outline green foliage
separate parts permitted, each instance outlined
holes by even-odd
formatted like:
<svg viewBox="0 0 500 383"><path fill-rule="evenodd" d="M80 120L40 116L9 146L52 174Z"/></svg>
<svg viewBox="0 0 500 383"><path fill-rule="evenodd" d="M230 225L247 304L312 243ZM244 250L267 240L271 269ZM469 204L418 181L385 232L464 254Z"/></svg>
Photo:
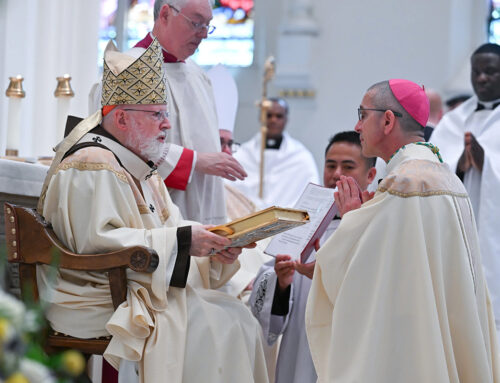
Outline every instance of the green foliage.
<svg viewBox="0 0 500 383"><path fill-rule="evenodd" d="M54 355L48 355L42 348L43 336L46 329L42 306L33 303L25 305L0 289L0 381L26 381L30 383L79 383L90 382L85 373L85 361L82 355L74 350L70 350Z"/></svg>

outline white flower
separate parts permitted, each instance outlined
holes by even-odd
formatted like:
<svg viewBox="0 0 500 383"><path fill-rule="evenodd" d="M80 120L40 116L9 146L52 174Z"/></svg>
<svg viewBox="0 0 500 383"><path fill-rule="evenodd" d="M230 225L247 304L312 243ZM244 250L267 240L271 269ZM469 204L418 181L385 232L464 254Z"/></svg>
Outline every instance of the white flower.
<svg viewBox="0 0 500 383"><path fill-rule="evenodd" d="M24 318L25 308L22 302L21 302L14 297L6 293L0 289L0 314L11 320L14 325L18 326L22 325Z"/></svg>
<svg viewBox="0 0 500 383"><path fill-rule="evenodd" d="M25 331L32 332L36 332L40 327L40 322L36 311L34 310L27 310L25 314L24 321L24 327Z"/></svg>
<svg viewBox="0 0 500 383"><path fill-rule="evenodd" d="M56 383L56 381L47 367L35 361L25 358L20 361L20 372L26 376L30 383Z"/></svg>

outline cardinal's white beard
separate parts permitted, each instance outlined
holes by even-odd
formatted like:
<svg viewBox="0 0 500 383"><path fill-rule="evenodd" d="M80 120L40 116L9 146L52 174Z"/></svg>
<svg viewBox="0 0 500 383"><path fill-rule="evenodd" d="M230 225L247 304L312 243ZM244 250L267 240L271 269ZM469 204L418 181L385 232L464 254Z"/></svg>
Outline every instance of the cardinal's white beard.
<svg viewBox="0 0 500 383"><path fill-rule="evenodd" d="M164 132L159 133L158 135L152 138L148 139L143 138L139 131L136 127L134 122L131 130L130 128L129 135L127 137L125 145L129 148L133 148L135 152L144 159L151 161L157 165L164 158L168 148L168 144L166 142L162 142L158 140L159 137L166 136Z"/></svg>

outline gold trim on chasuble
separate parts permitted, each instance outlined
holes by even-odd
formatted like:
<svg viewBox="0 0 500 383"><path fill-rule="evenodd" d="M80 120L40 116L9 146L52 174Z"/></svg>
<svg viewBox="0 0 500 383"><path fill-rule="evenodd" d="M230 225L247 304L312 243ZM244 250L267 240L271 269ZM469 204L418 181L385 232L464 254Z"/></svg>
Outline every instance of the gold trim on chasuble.
<svg viewBox="0 0 500 383"><path fill-rule="evenodd" d="M154 214L146 204L131 175L124 171L117 170L112 164L106 163L95 163L79 161L64 161L56 168L55 175L60 171L64 171L70 169L75 169L81 171L96 171L105 170L110 171L121 181L127 184L131 188L140 214ZM169 217L169 210L164 206L158 213L161 222L164 224Z"/></svg>
<svg viewBox="0 0 500 383"><path fill-rule="evenodd" d="M169 213L167 208L164 208L160 211L158 211L158 215L162 224L164 224L168 218L169 217ZM138 202L138 208L141 215L146 214L154 214L149 207L144 204L139 204Z"/></svg>
<svg viewBox="0 0 500 383"><path fill-rule="evenodd" d="M139 211L141 215L146 214L151 214L151 212L148 206L147 206L143 204L139 204L138 202L137 206Z"/></svg>
<svg viewBox="0 0 500 383"><path fill-rule="evenodd" d="M384 192L403 198L416 197L425 197L439 195L448 195L458 197L467 197L468 195L462 183L454 174L450 172L446 165L427 160L409 160L397 166L395 170L387 175L380 184L377 191ZM396 170L398 174L394 174Z"/></svg>
<svg viewBox="0 0 500 383"><path fill-rule="evenodd" d="M63 170L74 169L82 171L88 171L107 170L112 172L116 175L118 179L127 184L129 184L128 180L126 175L114 169L110 164L106 163L93 163L74 161L69 162L62 162L57 168L55 174Z"/></svg>
<svg viewBox="0 0 500 383"><path fill-rule="evenodd" d="M167 208L166 207L162 209L161 210L159 214L160 215L160 219L163 225L166 222L169 217L169 212Z"/></svg>

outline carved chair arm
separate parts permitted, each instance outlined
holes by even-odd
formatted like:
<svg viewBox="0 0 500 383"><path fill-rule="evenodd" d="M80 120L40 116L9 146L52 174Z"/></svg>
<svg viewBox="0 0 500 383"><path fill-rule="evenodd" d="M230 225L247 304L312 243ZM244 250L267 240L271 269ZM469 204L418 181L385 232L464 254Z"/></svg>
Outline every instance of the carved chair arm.
<svg viewBox="0 0 500 383"><path fill-rule="evenodd" d="M126 274L126 267L138 272L153 272L157 268L159 261L158 255L153 249L142 246L135 246L101 254L77 254L72 252L58 239L49 223L33 209L11 204L5 203L4 209L7 249L7 258L9 262L20 264L20 277L22 282L30 280L32 285L30 294L33 298L38 299L38 291L36 285L36 264L45 264L49 265L54 263L60 268L83 271L97 271L108 272L111 293L115 310L126 298L127 285Z"/></svg>
<svg viewBox="0 0 500 383"><path fill-rule="evenodd" d="M142 246L135 246L100 254L77 254L70 251L56 236L50 225L33 209L5 203L5 215L7 254L9 262L17 262L31 264L52 264L54 254L58 254L57 266L61 268L84 271L104 271L118 267L127 267L138 272L153 272L158 265L158 255L153 249Z"/></svg>

